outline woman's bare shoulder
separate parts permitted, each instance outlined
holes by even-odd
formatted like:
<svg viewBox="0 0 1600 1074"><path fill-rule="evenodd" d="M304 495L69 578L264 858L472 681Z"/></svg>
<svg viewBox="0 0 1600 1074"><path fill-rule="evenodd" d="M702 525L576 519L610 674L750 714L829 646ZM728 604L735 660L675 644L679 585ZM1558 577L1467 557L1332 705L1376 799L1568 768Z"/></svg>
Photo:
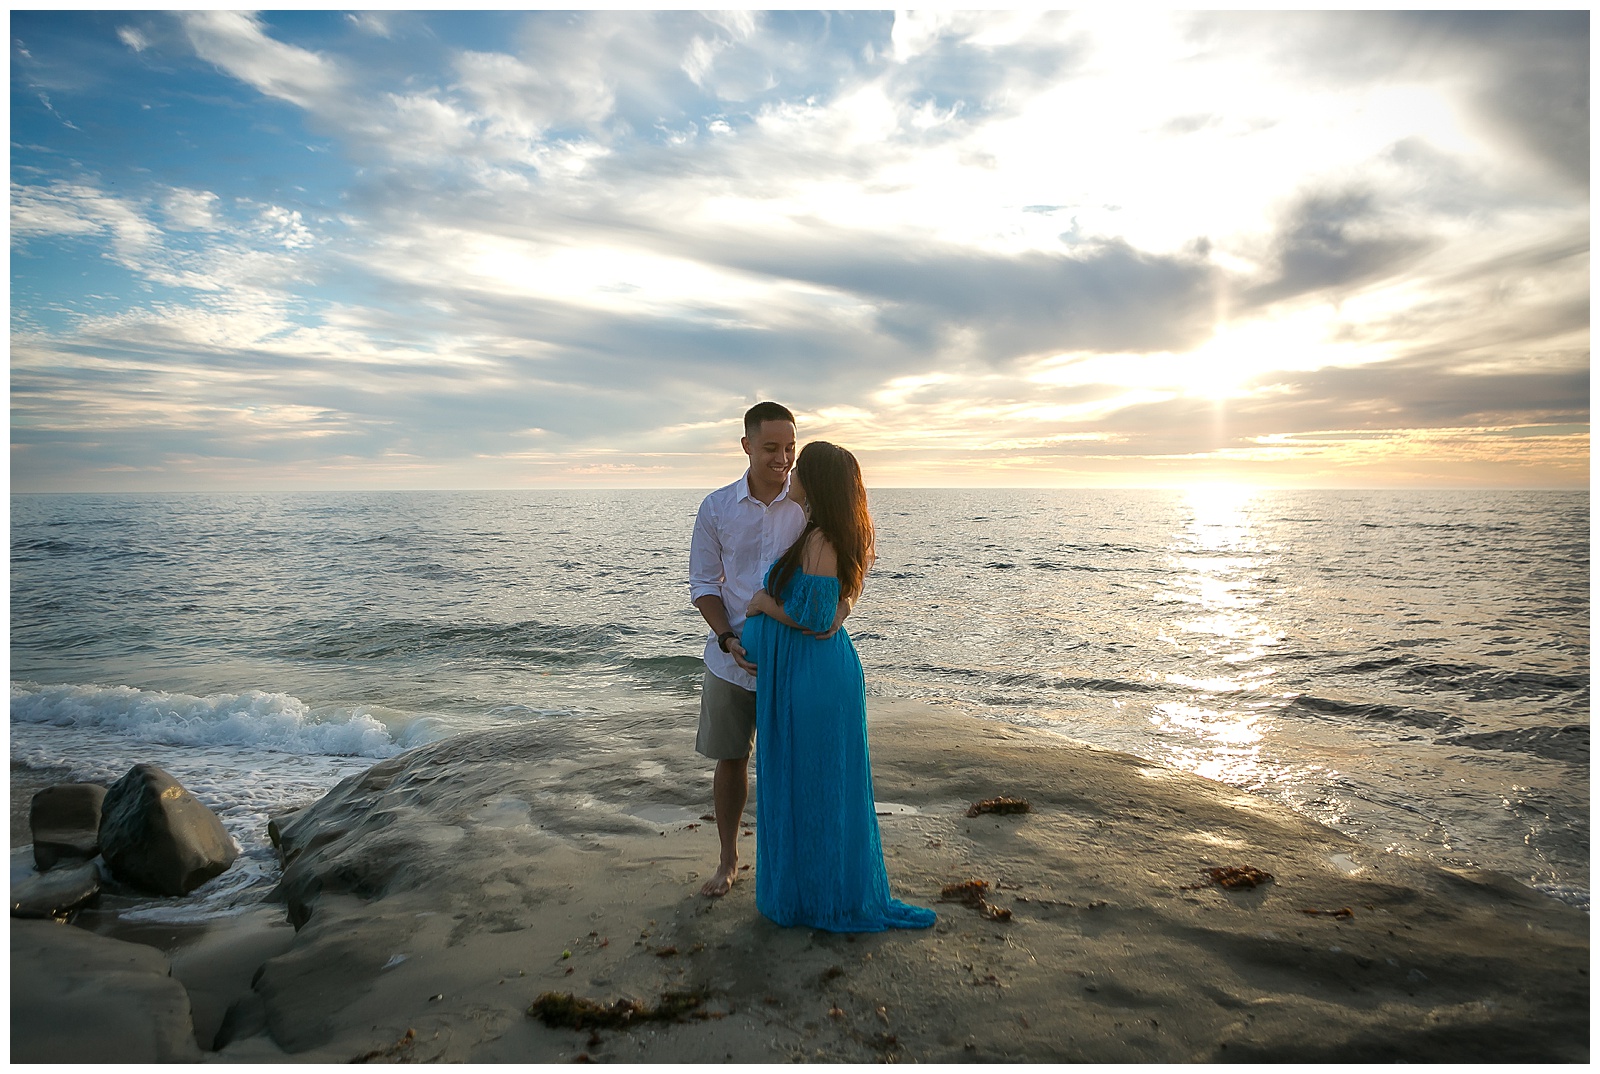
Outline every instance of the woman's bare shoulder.
<svg viewBox="0 0 1600 1074"><path fill-rule="evenodd" d="M826 577L837 577L837 556L833 545L820 530L814 530L807 540L802 557L802 569L812 575Z"/></svg>

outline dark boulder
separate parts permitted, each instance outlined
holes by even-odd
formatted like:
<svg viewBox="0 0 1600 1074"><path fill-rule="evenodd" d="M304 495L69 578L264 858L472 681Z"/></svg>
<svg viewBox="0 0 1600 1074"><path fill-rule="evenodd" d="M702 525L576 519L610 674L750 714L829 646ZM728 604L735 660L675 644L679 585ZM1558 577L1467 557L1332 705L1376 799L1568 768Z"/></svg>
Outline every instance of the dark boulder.
<svg viewBox="0 0 1600 1074"><path fill-rule="evenodd" d="M113 785L104 800L99 835L101 854L115 877L136 886L166 895L183 895L224 871L239 853L218 817L164 770L154 765L139 763Z"/></svg>
<svg viewBox="0 0 1600 1074"><path fill-rule="evenodd" d="M91 859L99 853L99 830L103 802L107 789L94 783L55 784L38 792L32 797L29 818L36 866L41 872L50 869L64 859Z"/></svg>
<svg viewBox="0 0 1600 1074"><path fill-rule="evenodd" d="M100 892L101 878L98 866L93 861L79 861L62 864L52 870L13 882L10 891L12 916L27 918L64 918L90 901Z"/></svg>

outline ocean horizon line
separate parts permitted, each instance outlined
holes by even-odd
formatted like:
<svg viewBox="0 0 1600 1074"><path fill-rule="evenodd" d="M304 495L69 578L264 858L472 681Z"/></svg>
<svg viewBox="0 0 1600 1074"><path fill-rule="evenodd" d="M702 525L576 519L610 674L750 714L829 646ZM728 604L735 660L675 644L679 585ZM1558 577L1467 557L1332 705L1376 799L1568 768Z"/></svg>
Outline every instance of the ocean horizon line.
<svg viewBox="0 0 1600 1074"><path fill-rule="evenodd" d="M1227 489L1250 493L1315 492L1371 493L1474 492L1590 492L1590 485L1272 485L1233 480L1199 479L1193 481L1155 485L1124 485L884 484L867 483L868 491L978 491L1187 492L1199 489ZM686 484L678 485L527 486L437 487L287 488L265 487L231 487L176 489L8 490L11 496L181 496L232 493L262 495L346 494L351 495L438 493L547 492L594 493L698 491L721 487L713 484Z"/></svg>

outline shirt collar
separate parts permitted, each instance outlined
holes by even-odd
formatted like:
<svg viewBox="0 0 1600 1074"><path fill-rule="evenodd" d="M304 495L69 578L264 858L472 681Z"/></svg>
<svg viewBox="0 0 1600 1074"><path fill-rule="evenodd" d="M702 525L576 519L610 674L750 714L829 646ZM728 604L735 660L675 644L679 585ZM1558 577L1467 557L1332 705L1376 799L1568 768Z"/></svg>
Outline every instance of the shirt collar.
<svg viewBox="0 0 1600 1074"><path fill-rule="evenodd" d="M748 466L742 478L739 482L739 500L748 500L755 503L762 503L751 494L750 485L750 470ZM792 474L786 475L783 487L779 494L774 499L771 505L763 505L763 507L769 507L783 501L787 500Z"/></svg>

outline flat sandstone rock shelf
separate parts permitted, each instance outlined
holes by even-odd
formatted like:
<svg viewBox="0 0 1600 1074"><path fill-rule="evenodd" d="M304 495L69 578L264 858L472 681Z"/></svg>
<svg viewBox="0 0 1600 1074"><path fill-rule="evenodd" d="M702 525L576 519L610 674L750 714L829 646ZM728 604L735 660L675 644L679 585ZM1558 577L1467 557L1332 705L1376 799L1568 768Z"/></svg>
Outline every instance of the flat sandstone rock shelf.
<svg viewBox="0 0 1600 1074"><path fill-rule="evenodd" d="M968 1061L1588 1061L1589 917L1497 874L1453 872L1369 849L1272 803L1184 773L1050 736L913 705L874 705L870 733L890 882L897 896L940 911L933 930L850 936L772 926L754 910L752 871L721 901L695 895L714 858L706 774L685 741L581 740L557 723L459 736L383 762L277 826L287 860L279 897L298 930L287 950L265 960L211 1043L222 1061ZM965 815L972 802L1001 795L1030 800L1029 812ZM942 887L972 879L988 882L982 901L938 901ZM640 1012L636 1017L585 1018L593 1010Z"/></svg>

